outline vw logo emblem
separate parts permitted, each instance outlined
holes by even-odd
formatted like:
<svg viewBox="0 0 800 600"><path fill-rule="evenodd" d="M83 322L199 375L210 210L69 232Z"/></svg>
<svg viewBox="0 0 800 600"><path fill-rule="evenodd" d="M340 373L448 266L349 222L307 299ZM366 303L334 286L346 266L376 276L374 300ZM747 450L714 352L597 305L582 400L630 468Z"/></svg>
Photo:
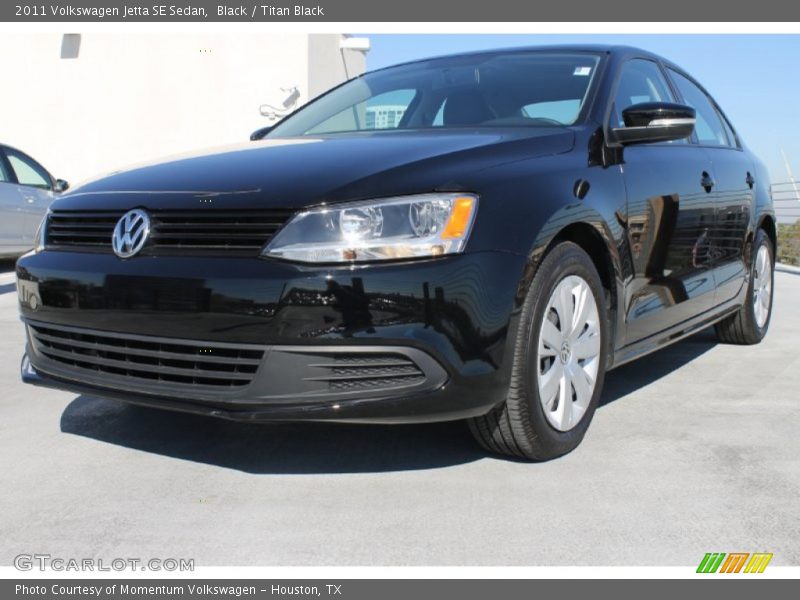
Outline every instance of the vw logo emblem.
<svg viewBox="0 0 800 600"><path fill-rule="evenodd" d="M563 341L560 351L560 359L562 363L567 364L571 357L571 350L570 345L568 341Z"/></svg>
<svg viewBox="0 0 800 600"><path fill-rule="evenodd" d="M115 254L121 258L128 258L133 256L141 250L147 241L150 231L150 219L147 213L140 209L133 209L123 215L117 223L114 229L112 239L112 247Z"/></svg>

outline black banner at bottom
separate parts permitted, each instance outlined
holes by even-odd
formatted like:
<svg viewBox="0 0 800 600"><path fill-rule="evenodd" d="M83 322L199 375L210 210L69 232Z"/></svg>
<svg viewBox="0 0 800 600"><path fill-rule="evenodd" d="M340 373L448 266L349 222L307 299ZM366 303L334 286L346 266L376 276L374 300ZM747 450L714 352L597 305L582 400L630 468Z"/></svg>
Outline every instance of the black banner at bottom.
<svg viewBox="0 0 800 600"><path fill-rule="evenodd" d="M644 598L648 600L706 598L723 594L727 600L761 597L798 597L798 580L765 579L757 576L724 578L712 576L685 580L657 580L647 579L625 580L599 579L563 580L541 579L505 580L379 579L355 580L257 580L237 579L225 580L157 579L153 580L119 579L80 580L76 579L45 579L3 580L0 584L0 598L70 600L100 599L105 600L168 599L215 600L241 598L257 598L263 600L391 600L456 598L460 600L495 600L503 598L530 599L545 597L574 598L578 597L605 598Z"/></svg>

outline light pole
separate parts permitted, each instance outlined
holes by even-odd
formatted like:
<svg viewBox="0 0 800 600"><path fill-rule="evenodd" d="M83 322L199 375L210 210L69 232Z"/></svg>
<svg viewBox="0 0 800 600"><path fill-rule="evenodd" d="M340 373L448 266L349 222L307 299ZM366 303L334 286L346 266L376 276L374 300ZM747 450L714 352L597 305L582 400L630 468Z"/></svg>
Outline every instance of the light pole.
<svg viewBox="0 0 800 600"><path fill-rule="evenodd" d="M793 188L795 195L795 199L800 203L800 191L798 191L798 186L797 182L794 177L791 170L790 164L785 153L781 147L781 152L789 178L789 182L790 182Z"/></svg>

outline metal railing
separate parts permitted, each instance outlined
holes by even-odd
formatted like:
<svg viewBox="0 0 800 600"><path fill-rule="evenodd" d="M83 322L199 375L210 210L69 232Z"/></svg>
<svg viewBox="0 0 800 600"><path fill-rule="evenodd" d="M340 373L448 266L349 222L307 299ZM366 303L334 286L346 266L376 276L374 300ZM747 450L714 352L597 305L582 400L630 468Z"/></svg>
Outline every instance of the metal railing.
<svg viewBox="0 0 800 600"><path fill-rule="evenodd" d="M800 219L800 181L789 181L771 184L771 192L776 212L777 219L779 223L793 224Z"/></svg>

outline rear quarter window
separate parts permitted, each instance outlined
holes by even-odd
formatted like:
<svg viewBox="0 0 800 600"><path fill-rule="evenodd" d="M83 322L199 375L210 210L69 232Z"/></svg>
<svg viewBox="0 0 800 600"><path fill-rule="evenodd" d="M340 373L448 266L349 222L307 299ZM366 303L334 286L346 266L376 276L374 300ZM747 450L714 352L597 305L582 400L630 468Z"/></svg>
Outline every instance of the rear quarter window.
<svg viewBox="0 0 800 600"><path fill-rule="evenodd" d="M685 103L696 110L696 121L695 132L700 144L716 146L724 146L735 145L735 142L729 143L727 134L721 118L709 97L693 82L679 72L669 69L670 74Z"/></svg>

